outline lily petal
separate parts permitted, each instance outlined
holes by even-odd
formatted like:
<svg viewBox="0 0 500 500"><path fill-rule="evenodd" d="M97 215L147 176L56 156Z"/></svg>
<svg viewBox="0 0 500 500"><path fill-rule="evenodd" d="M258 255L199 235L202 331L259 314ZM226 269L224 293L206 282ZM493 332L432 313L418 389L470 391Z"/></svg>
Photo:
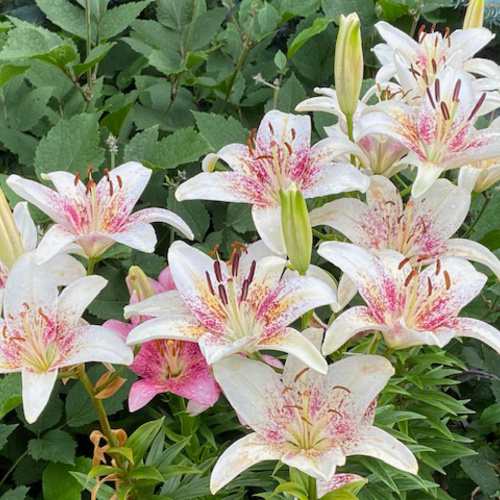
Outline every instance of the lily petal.
<svg viewBox="0 0 500 500"><path fill-rule="evenodd" d="M252 217L256 228L259 235L266 245L277 254L283 255L286 254L286 247L283 233L281 217L281 205L269 206L263 206L253 205L252 210Z"/></svg>
<svg viewBox="0 0 500 500"><path fill-rule="evenodd" d="M22 373L22 394L24 414L27 422L31 424L36 421L49 401L51 394L57 379L58 373L57 369L42 373L33 372L27 368L23 368Z"/></svg>
<svg viewBox="0 0 500 500"><path fill-rule="evenodd" d="M49 229L40 242L36 251L36 257L38 264L43 264L65 250L70 245L77 240L78 236L70 232L63 226L59 224L55 224Z"/></svg>
<svg viewBox="0 0 500 500"><path fill-rule="evenodd" d="M22 239L24 252L31 251L36 248L38 237L36 226L29 212L28 206L28 202L17 203L13 211L13 216L17 227L20 233Z"/></svg>
<svg viewBox="0 0 500 500"><path fill-rule="evenodd" d="M168 210L154 207L155 208L147 208L131 214L127 221L127 226L140 222L149 224L155 222L162 222L170 225L187 237L188 239L193 240L194 236L190 228L182 218L176 214Z"/></svg>
<svg viewBox="0 0 500 500"><path fill-rule="evenodd" d="M335 447L324 452L315 452L309 453L303 450L299 453L294 454L290 453L285 454L280 460L290 467L296 468L308 475L324 481L329 481L334 475L337 467L345 464L345 456L339 447Z"/></svg>
<svg viewBox="0 0 500 500"><path fill-rule="evenodd" d="M199 342L200 349L206 360L207 364L211 365L230 355L246 351L246 348L254 343L254 339L247 337L231 342L226 341L224 338L210 333L206 333L200 337Z"/></svg>
<svg viewBox="0 0 500 500"><path fill-rule="evenodd" d="M133 316L154 316L152 317L168 316L177 314L188 315L189 311L177 290L170 290L170 291L159 293L142 301L127 305L124 309L124 315L125 319L129 319Z"/></svg>
<svg viewBox="0 0 500 500"><path fill-rule="evenodd" d="M489 346L497 352L500 353L500 331L488 324L482 321L470 318L456 318L453 322L453 328L455 336L472 338L482 342Z"/></svg>
<svg viewBox="0 0 500 500"><path fill-rule="evenodd" d="M128 223L121 227L119 232L107 234L107 236L117 242L143 252L148 253L153 253L157 242L157 237L154 229L151 224L140 222L135 222L130 224Z"/></svg>
<svg viewBox="0 0 500 500"><path fill-rule="evenodd" d="M162 393L162 389L150 381L144 379L140 379L132 384L130 390L128 399L129 411L134 412L142 408L148 404L156 395Z"/></svg>
<svg viewBox="0 0 500 500"><path fill-rule="evenodd" d="M431 163L419 162L419 164L417 167L417 175L413 184L411 193L413 197L417 198L421 196L428 191L440 176L444 169L441 167Z"/></svg>

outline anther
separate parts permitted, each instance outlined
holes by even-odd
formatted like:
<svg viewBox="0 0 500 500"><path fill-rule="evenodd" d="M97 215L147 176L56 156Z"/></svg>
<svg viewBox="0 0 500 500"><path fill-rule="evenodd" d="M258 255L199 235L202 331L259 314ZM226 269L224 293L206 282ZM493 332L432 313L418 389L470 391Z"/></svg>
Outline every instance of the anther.
<svg viewBox="0 0 500 500"><path fill-rule="evenodd" d="M29 304L27 302L23 302L23 304L22 304L25 308L25 309L29 310L30 308Z"/></svg>
<svg viewBox="0 0 500 500"><path fill-rule="evenodd" d="M443 101L441 101L440 105L441 111L445 120L449 120L450 118L450 114L447 106L445 102Z"/></svg>
<svg viewBox="0 0 500 500"><path fill-rule="evenodd" d="M109 187L109 191L110 197L112 197L114 193L114 189L113 184L111 180L112 179L108 179Z"/></svg>
<svg viewBox="0 0 500 500"><path fill-rule="evenodd" d="M296 136L296 132L294 128L291 128L292 141L293 140L294 140Z"/></svg>
<svg viewBox="0 0 500 500"><path fill-rule="evenodd" d="M431 61L432 66L434 74L437 73L437 64L435 59L433 58Z"/></svg>
<svg viewBox="0 0 500 500"><path fill-rule="evenodd" d="M294 378L294 382L296 383L302 375L308 371L309 369L309 367L307 367L298 372Z"/></svg>
<svg viewBox="0 0 500 500"><path fill-rule="evenodd" d="M41 306L38 310L39 315L41 316L46 323L50 323L50 321L49 317L45 314L44 314L42 309Z"/></svg>
<svg viewBox="0 0 500 500"><path fill-rule="evenodd" d="M351 392L351 390L344 386L337 385L332 388L332 390L334 390L339 389L345 391L350 394Z"/></svg>
<svg viewBox="0 0 500 500"><path fill-rule="evenodd" d="M4 339L7 339L7 333L6 335L7 330L7 326L4 324L2 331L2 335Z"/></svg>
<svg viewBox="0 0 500 500"><path fill-rule="evenodd" d="M453 100L454 102L458 102L459 101L459 97L461 86L461 79L459 79L456 84L454 89L453 96Z"/></svg>
<svg viewBox="0 0 500 500"><path fill-rule="evenodd" d="M220 297L224 305L228 305L229 302L228 299L227 293L225 288L224 285L220 284L219 284L218 288Z"/></svg>
<svg viewBox="0 0 500 500"><path fill-rule="evenodd" d="M451 286L451 280L449 274L447 270L444 270L443 274L444 276L446 288L446 290L449 290Z"/></svg>
<svg viewBox="0 0 500 500"><path fill-rule="evenodd" d="M209 289L213 296L215 293L211 279L209 274L207 270L206 272L206 277Z"/></svg>
<svg viewBox="0 0 500 500"><path fill-rule="evenodd" d="M337 415L342 416L342 414L338 411L334 409L330 409L326 412L329 413L333 413Z"/></svg>
<svg viewBox="0 0 500 500"><path fill-rule="evenodd" d="M398 266L398 270L401 270L410 260L411 259L407 257L401 261Z"/></svg>
<svg viewBox="0 0 500 500"><path fill-rule="evenodd" d="M257 157L256 156L256 160L260 160L265 159L272 160L274 159L272 155L261 155Z"/></svg>
<svg viewBox="0 0 500 500"><path fill-rule="evenodd" d="M240 259L240 253L235 249L234 253L233 254L231 266L231 273L235 278L238 274Z"/></svg>
<svg viewBox="0 0 500 500"><path fill-rule="evenodd" d="M440 80L438 79L436 79L435 84L435 92L436 102L439 102L440 100Z"/></svg>
<svg viewBox="0 0 500 500"><path fill-rule="evenodd" d="M273 133L274 135L274 130L272 125L269 121L268 125L272 135Z"/></svg>
<svg viewBox="0 0 500 500"><path fill-rule="evenodd" d="M422 33L425 29L425 25L423 24L422 24L419 29L418 32L418 39L419 39Z"/></svg>
<svg viewBox="0 0 500 500"><path fill-rule="evenodd" d="M410 283L412 279L418 275L417 271L414 268L408 275L405 281L404 286L407 287Z"/></svg>
<svg viewBox="0 0 500 500"><path fill-rule="evenodd" d="M116 175L116 178L118 182L119 188L122 189L123 185L123 183L121 177L118 175Z"/></svg>
<svg viewBox="0 0 500 500"><path fill-rule="evenodd" d="M248 280L249 284L251 284L254 278L256 269L256 262L254 259L251 264L250 269L248 276Z"/></svg>
<svg viewBox="0 0 500 500"><path fill-rule="evenodd" d="M395 206L396 203L395 202L391 200L387 200L384 204L386 205L389 204Z"/></svg>
<svg viewBox="0 0 500 500"><path fill-rule="evenodd" d="M74 181L74 185L77 186L79 181L81 177L81 173L77 173L75 176Z"/></svg>
<svg viewBox="0 0 500 500"><path fill-rule="evenodd" d="M110 180L109 172L108 168L104 168L104 173L108 181Z"/></svg>
<svg viewBox="0 0 500 500"><path fill-rule="evenodd" d="M426 260L430 257L430 255L426 253L422 254L417 257L417 262L420 262Z"/></svg>
<svg viewBox="0 0 500 500"><path fill-rule="evenodd" d="M215 275L218 281L221 282L222 282L222 276L221 265L219 260L216 260L214 263L214 269Z"/></svg>
<svg viewBox="0 0 500 500"><path fill-rule="evenodd" d="M290 145L291 144L289 144L286 142L284 143L288 151L289 155L293 154L292 153L292 149Z"/></svg>
<svg viewBox="0 0 500 500"><path fill-rule="evenodd" d="M439 258L436 262L436 273L435 271L436 276L439 275L441 268L441 262Z"/></svg>
<svg viewBox="0 0 500 500"><path fill-rule="evenodd" d="M429 80L427 72L428 71L424 68L422 72L422 77L424 81L427 86L429 85Z"/></svg>
<svg viewBox="0 0 500 500"><path fill-rule="evenodd" d="M304 416L301 416L301 420L302 420L308 424L308 425L312 426L312 422Z"/></svg>
<svg viewBox="0 0 500 500"><path fill-rule="evenodd" d="M87 170L87 175L90 179L91 178L93 171L93 166L89 166Z"/></svg>
<svg viewBox="0 0 500 500"><path fill-rule="evenodd" d="M483 93L477 102L470 114L468 118L469 122L479 110L483 103L486 97L486 93Z"/></svg>
<svg viewBox="0 0 500 500"><path fill-rule="evenodd" d="M242 302L246 300L248 295L249 287L249 283L247 279L246 278L243 282L241 290L240 302Z"/></svg>
<svg viewBox="0 0 500 500"><path fill-rule="evenodd" d="M433 291L432 283L430 279L430 277L427 278L428 290L428 296L430 297L432 295Z"/></svg>
<svg viewBox="0 0 500 500"><path fill-rule="evenodd" d="M427 95L429 99L430 103L434 109L436 108L431 92L429 87L427 87L426 90Z"/></svg>

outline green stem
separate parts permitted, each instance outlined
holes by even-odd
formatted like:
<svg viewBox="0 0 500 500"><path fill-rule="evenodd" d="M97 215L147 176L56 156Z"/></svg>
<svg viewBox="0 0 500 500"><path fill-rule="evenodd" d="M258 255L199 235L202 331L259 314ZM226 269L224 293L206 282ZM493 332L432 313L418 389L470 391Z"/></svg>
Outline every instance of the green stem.
<svg viewBox="0 0 500 500"><path fill-rule="evenodd" d="M239 58L234 72L231 78L229 86L226 92L224 100L221 106L220 113L224 111L229 99L239 73L249 52L249 49L245 43Z"/></svg>
<svg viewBox="0 0 500 500"><path fill-rule="evenodd" d="M102 401L95 397L95 389L86 372L84 364L79 366L78 375L80 380L84 386L95 409L101 426L102 431L108 441L109 445L113 447L119 446L118 440L114 436ZM118 463L118 456L117 461Z"/></svg>
<svg viewBox="0 0 500 500"><path fill-rule="evenodd" d="M347 126L348 136L350 140L354 143L353 129L354 127L353 119L353 115L348 114L350 115L345 115ZM352 153L350 156L351 165L352 163L355 167L356 165L356 159L355 157Z"/></svg>
<svg viewBox="0 0 500 500"><path fill-rule="evenodd" d="M423 0L418 0L418 2L413 19L411 29L409 35L412 39L415 33L418 21L419 20L423 2Z"/></svg>
<svg viewBox="0 0 500 500"><path fill-rule="evenodd" d="M86 20L86 52L87 58L92 50L91 31L91 15L90 0L85 0ZM90 96L92 93L92 71L90 67L87 71L87 83Z"/></svg>
<svg viewBox="0 0 500 500"><path fill-rule="evenodd" d="M403 197L409 194L410 194L412 187L411 185L407 187L400 192L401 197Z"/></svg>
<svg viewBox="0 0 500 500"><path fill-rule="evenodd" d="M6 480L19 464L25 457L28 453L28 450L26 450L13 464L3 477L0 482L0 487L3 485Z"/></svg>
<svg viewBox="0 0 500 500"><path fill-rule="evenodd" d="M312 231L313 235L322 240L329 241L335 240L335 235L333 234L324 234L317 230L313 228Z"/></svg>
<svg viewBox="0 0 500 500"><path fill-rule="evenodd" d="M465 238L470 235L470 234L479 221L483 215L486 209L492 198L491 194L487 194L486 191L483 195L485 199L478 215L469 227L466 232L462 237Z"/></svg>
<svg viewBox="0 0 500 500"><path fill-rule="evenodd" d="M317 488L316 479L313 477L309 477L308 494L308 496L309 500L317 500L318 496L317 495Z"/></svg>
<svg viewBox="0 0 500 500"><path fill-rule="evenodd" d="M96 258L92 257L88 259L87 268L87 276L89 276L93 274L94 272L96 262Z"/></svg>

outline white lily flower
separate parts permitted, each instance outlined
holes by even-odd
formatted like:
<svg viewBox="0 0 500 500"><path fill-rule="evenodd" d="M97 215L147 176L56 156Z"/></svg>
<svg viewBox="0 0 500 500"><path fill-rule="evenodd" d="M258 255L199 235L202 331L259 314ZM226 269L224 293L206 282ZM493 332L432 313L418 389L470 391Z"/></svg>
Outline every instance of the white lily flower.
<svg viewBox="0 0 500 500"><path fill-rule="evenodd" d="M164 222L170 224L192 240L193 235L186 223L177 215L167 210L159 208L148 208L131 213L151 176L151 170L135 162L129 162L109 171L105 170L105 176L96 184L92 178L92 170L89 168L89 181L86 187L78 176L65 172L54 172L42 175L44 179L49 180L54 184L56 191L36 182L12 174L6 182L14 192L36 206L56 222L45 235L37 250L37 259L40 264L77 243L87 258L94 258L99 256L113 244L117 242L141 251L150 253L154 251L157 240L152 222Z"/></svg>
<svg viewBox="0 0 500 500"><path fill-rule="evenodd" d="M305 199L357 190L363 192L368 188L369 179L352 165L345 163L335 163L338 156L351 151L352 145L337 142L330 139L325 139L310 147L311 124L309 116L298 116L273 110L267 113L263 119L255 136L252 134L247 145L239 144L231 144L223 148L216 154L209 154L203 162L203 172L193 177L180 185L176 192L176 197L179 201L196 199L248 203L252 204L252 216L259 235L269 248L278 253L286 253L281 220L280 190L289 188L292 183L296 183ZM214 164L220 159L225 162L232 170L221 172L213 172Z"/></svg>
<svg viewBox="0 0 500 500"><path fill-rule="evenodd" d="M212 364L227 356L238 352L251 354L256 351L269 349L295 354L314 369L324 373L327 367L326 362L317 349L299 332L288 325L312 309L336 302L334 293L330 286L316 279L306 276L293 276L281 278L287 261L279 257L271 256L256 260L252 246L242 253L237 247L231 259L227 264L218 258L214 260L202 252L181 242L175 242L169 249L168 257L171 274L177 290L160 294L125 308L125 316L139 315L156 317L135 327L126 340L130 344L142 343L150 340L167 338L197 342L208 363ZM262 246L256 244L256 255L262 254Z"/></svg>
<svg viewBox="0 0 500 500"><path fill-rule="evenodd" d="M354 281L366 305L352 307L337 317L327 331L323 348L324 355L333 352L358 333L380 331L388 347L399 349L421 345L435 345L443 347L454 337L470 337L481 341L500 353L500 332L492 326L476 319L457 317L461 309L480 293L486 281L486 276L478 272L465 260L454 258L439 260L420 272L412 268L405 256L395 251L384 251L376 257L366 250L353 244L334 242L327 242L320 246L318 253L338 267Z"/></svg>
<svg viewBox="0 0 500 500"><path fill-rule="evenodd" d="M33 252L21 256L11 269L5 289L4 299L5 319L0 319L0 373L22 372L22 393L25 418L30 423L34 422L46 406L57 378L59 368L66 367L93 361L129 365L133 360L132 350L113 332L103 327L88 325L81 317L87 306L107 284L104 278L97 276L84 277L74 281L59 294L57 277L53 273L50 265L37 266Z"/></svg>
<svg viewBox="0 0 500 500"><path fill-rule="evenodd" d="M401 470L416 474L418 468L416 460L409 449L389 434L373 425L377 397L395 371L389 361L380 356L354 355L343 359L329 366L325 376L312 371L293 355L288 357L282 379L270 366L239 356L232 356L214 365L214 374L224 393L235 410L254 431L233 444L221 455L212 472L210 486L213 495L247 468L263 460L280 460L284 463L320 480L323 487L334 478L337 467L345 464L347 455L365 455L380 459ZM307 333L315 344L319 347L323 331L311 328Z"/></svg>

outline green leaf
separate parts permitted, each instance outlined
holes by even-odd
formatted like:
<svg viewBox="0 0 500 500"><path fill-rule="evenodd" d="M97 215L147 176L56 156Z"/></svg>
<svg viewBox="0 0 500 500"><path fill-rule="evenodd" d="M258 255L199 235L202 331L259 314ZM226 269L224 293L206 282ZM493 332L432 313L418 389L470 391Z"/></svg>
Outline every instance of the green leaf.
<svg viewBox="0 0 500 500"><path fill-rule="evenodd" d="M70 471L71 476L73 476L87 491L91 492L98 481L94 478L88 478L88 475L80 472L76 472ZM97 493L97 500L110 500L115 493L115 490L109 486L105 484L101 484Z"/></svg>
<svg viewBox="0 0 500 500"><path fill-rule="evenodd" d="M112 447L108 448L107 453L110 453L119 454L126 458L127 460L133 464L134 464L134 460L133 453L131 449L126 447Z"/></svg>
<svg viewBox="0 0 500 500"><path fill-rule="evenodd" d="M0 449L1 451L7 442L8 438L13 431L18 427L18 424L14 424L8 425L4 424L0 424Z"/></svg>
<svg viewBox="0 0 500 500"><path fill-rule="evenodd" d="M106 11L100 22L98 31L100 40L105 41L119 34L127 28L139 15L153 0L143 0L120 5L110 10Z"/></svg>
<svg viewBox="0 0 500 500"><path fill-rule="evenodd" d="M278 50L275 55L273 60L276 66L279 70L281 73L285 70L287 63L287 56L280 50Z"/></svg>
<svg viewBox="0 0 500 500"><path fill-rule="evenodd" d="M210 225L210 216L203 202L198 200L194 200L190 201L185 201L175 204L175 211L189 226L192 230L197 241L202 241Z"/></svg>
<svg viewBox="0 0 500 500"><path fill-rule="evenodd" d="M197 160L203 155L210 151L210 146L204 137L192 128L186 128L175 132L156 144L151 154L146 160L148 165L153 168L164 169L171 169Z"/></svg>
<svg viewBox="0 0 500 500"><path fill-rule="evenodd" d="M131 474L128 474L128 478L138 480L142 479L151 480L158 482L164 482L164 478L155 467L149 466L141 466L132 470Z"/></svg>
<svg viewBox="0 0 500 500"><path fill-rule="evenodd" d="M50 21L66 31L83 39L86 39L86 19L85 10L73 4L67 0L36 0L37 5L44 13Z"/></svg>
<svg viewBox="0 0 500 500"><path fill-rule="evenodd" d="M4 375L0 380L0 418L2 418L22 402L22 391L20 374L16 373Z"/></svg>
<svg viewBox="0 0 500 500"><path fill-rule="evenodd" d="M159 133L158 124L135 135L125 147L124 154L124 161L137 161L141 162L150 155L158 139Z"/></svg>
<svg viewBox="0 0 500 500"><path fill-rule="evenodd" d="M299 102L303 101L306 97L306 92L304 88L297 78L293 73L290 78L286 81L282 87L279 92L278 99L278 109L285 112L294 112L296 106Z"/></svg>
<svg viewBox="0 0 500 500"><path fill-rule="evenodd" d="M461 467L469 476L481 489L486 495L491 496L500 488L500 482L498 476L493 467L482 454L479 454L474 456L465 457L460 460Z"/></svg>
<svg viewBox="0 0 500 500"><path fill-rule="evenodd" d="M234 143L240 143L245 144L249 136L249 131L238 121L231 116L227 117L210 113L205 113L194 111L193 114L195 118L197 127L201 134L208 142L215 152L220 150L223 146Z"/></svg>
<svg viewBox="0 0 500 500"><path fill-rule="evenodd" d="M45 499L70 500L80 500L83 487L77 479L70 472L78 471L85 474L91 466L91 460L87 458L79 457L75 461L75 466L52 462L48 464L43 473L42 480L43 494Z"/></svg>
<svg viewBox="0 0 500 500"><path fill-rule="evenodd" d="M124 446L132 449L135 463L139 463L145 455L152 442L164 423L164 416L163 418L143 424L128 438L124 445Z"/></svg>
<svg viewBox="0 0 500 500"><path fill-rule="evenodd" d="M16 488L5 493L0 497L0 500L26 500L29 489L28 488L24 486L19 486L21 487Z"/></svg>
<svg viewBox="0 0 500 500"><path fill-rule="evenodd" d="M0 68L0 88L13 78L18 75L25 72L30 66L5 65Z"/></svg>
<svg viewBox="0 0 500 500"><path fill-rule="evenodd" d="M241 234L251 231L255 231L255 228L251 212L251 205L244 204L238 203L231 203L228 208L225 224L233 228L237 232Z"/></svg>
<svg viewBox="0 0 500 500"><path fill-rule="evenodd" d="M30 134L18 131L4 126L0 126L0 142L6 149L10 151L18 157L20 163L24 165L33 165L35 154L38 143L37 139Z"/></svg>
<svg viewBox="0 0 500 500"><path fill-rule="evenodd" d="M99 146L100 139L97 115L84 113L65 120L59 121L40 142L36 150L35 163L35 169L38 176L45 172L60 171L67 171L73 173L85 173L90 165L97 169L104 161L104 149Z"/></svg>
<svg viewBox="0 0 500 500"><path fill-rule="evenodd" d="M294 55L301 46L314 36L324 31L331 22L331 20L324 18L316 18L314 21L312 26L300 32L293 40L288 49L287 53L287 57L290 58Z"/></svg>
<svg viewBox="0 0 500 500"><path fill-rule="evenodd" d="M73 70L76 76L78 77L94 66L98 63L102 61L109 52L115 45L115 42L102 44L92 49L92 50L83 63L74 65Z"/></svg>
<svg viewBox="0 0 500 500"><path fill-rule="evenodd" d="M28 452L31 457L36 460L47 460L52 462L63 463L73 465L75 460L76 441L69 433L61 430L56 429L47 432L40 439L33 439L28 442Z"/></svg>

